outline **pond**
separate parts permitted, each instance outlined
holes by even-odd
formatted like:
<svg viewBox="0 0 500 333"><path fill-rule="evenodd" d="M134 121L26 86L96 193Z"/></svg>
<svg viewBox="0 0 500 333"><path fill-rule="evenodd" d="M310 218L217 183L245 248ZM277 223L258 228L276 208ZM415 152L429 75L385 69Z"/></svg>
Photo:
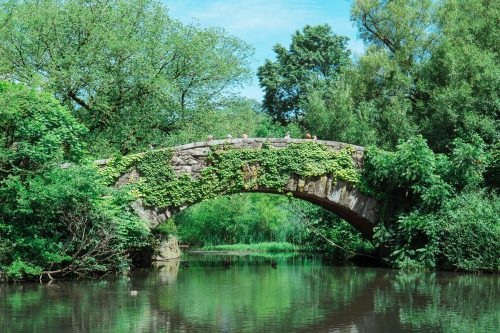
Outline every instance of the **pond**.
<svg viewBox="0 0 500 333"><path fill-rule="evenodd" d="M191 255L180 261L167 262L160 268L134 271L128 276L95 281L57 281L49 285L41 285L36 283L0 284L0 333L18 332L215 332L444 332L493 332L500 327L500 276L445 273L408 273L392 270L373 268L339 267L326 264L319 258L301 255L277 256Z"/></svg>

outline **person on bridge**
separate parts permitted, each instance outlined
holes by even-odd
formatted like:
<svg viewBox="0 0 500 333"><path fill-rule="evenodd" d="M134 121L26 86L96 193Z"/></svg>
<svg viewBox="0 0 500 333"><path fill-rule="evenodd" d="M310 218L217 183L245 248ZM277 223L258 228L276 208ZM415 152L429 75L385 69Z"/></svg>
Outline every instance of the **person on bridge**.
<svg viewBox="0 0 500 333"><path fill-rule="evenodd" d="M286 134L284 138L288 140L289 139L291 138L290 133L291 132L286 132Z"/></svg>
<svg viewBox="0 0 500 333"><path fill-rule="evenodd" d="M306 135L306 139L311 139L312 138L310 133L307 133Z"/></svg>

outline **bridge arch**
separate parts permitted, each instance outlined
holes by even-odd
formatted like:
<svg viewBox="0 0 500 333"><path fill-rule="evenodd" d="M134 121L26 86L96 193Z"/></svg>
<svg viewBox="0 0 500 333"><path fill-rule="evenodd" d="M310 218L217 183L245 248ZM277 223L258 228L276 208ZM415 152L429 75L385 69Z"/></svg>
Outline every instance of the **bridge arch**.
<svg viewBox="0 0 500 333"><path fill-rule="evenodd" d="M117 187L128 185L137 198L132 204L134 211L154 228L177 212L206 199L222 195L244 192L257 192L285 194L319 205L343 218L370 240L377 222L378 204L374 198L359 190L357 186L363 165L364 148L343 143L321 140L245 138L243 139L217 140L192 143L171 148L154 150L121 158L97 161L102 173L110 183Z"/></svg>

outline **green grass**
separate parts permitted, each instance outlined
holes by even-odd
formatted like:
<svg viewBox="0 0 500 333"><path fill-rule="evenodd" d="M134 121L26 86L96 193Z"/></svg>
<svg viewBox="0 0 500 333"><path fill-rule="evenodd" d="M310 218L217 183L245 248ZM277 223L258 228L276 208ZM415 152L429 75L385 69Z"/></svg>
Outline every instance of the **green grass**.
<svg viewBox="0 0 500 333"><path fill-rule="evenodd" d="M199 250L210 251L236 251L259 252L292 252L302 250L299 246L286 242L262 242L264 243L246 244L217 245L205 246Z"/></svg>

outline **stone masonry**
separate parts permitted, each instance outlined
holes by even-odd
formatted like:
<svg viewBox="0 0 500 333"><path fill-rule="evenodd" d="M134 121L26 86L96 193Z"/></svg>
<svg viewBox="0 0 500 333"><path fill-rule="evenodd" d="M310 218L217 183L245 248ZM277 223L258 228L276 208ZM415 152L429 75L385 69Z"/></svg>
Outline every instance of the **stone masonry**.
<svg viewBox="0 0 500 333"><path fill-rule="evenodd" d="M375 199L359 191L350 183L343 181L334 181L330 175L322 175L324 176L303 178L296 176L290 178L286 187L283 192L292 194L296 197L319 205L335 213L350 223L368 238L372 237L374 227L377 221L378 204ZM264 145L277 149L285 148L290 145L310 141L301 139L251 138L219 140L191 143L179 146L173 148L174 152L171 162L171 166L177 174L188 174L195 178L199 176L201 170L207 166L207 157L211 146L218 145L225 145L237 149L262 149ZM137 201L132 206L139 216L149 221L152 229L175 213L187 207L172 207L166 210L162 210L152 207L144 207L141 201ZM359 168L363 168L363 147L330 141L317 140L317 143L322 144L333 150L339 150L347 146L353 147L355 151L353 158L354 165ZM136 179L140 177L134 169L119 179L116 186L120 186L127 180ZM251 191L273 193L277 192L272 189L258 188ZM99 160L97 164L104 167L110 160Z"/></svg>

